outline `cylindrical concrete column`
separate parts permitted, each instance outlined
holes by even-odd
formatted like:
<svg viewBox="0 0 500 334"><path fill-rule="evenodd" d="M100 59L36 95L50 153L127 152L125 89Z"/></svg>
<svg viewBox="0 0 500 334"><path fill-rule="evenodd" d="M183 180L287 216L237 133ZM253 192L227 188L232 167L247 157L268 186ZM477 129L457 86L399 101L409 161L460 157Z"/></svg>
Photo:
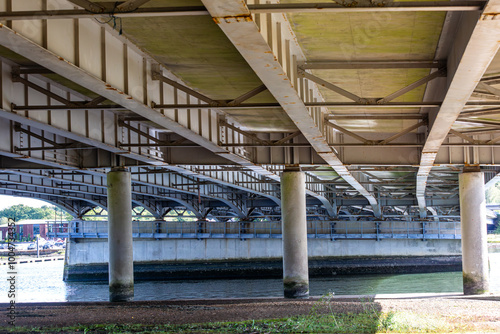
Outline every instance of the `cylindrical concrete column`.
<svg viewBox="0 0 500 334"><path fill-rule="evenodd" d="M125 168L113 168L107 175L108 197L108 232L109 254L109 300L113 302L132 300L134 295L133 254L132 219L131 188L131 176L129 171Z"/></svg>
<svg viewBox="0 0 500 334"><path fill-rule="evenodd" d="M489 289L488 257L486 225L486 209L484 183L484 177L482 172L465 172L459 175L460 201L462 248L463 280L463 284L464 294L469 295L481 294L486 293Z"/></svg>
<svg viewBox="0 0 500 334"><path fill-rule="evenodd" d="M283 259L283 271L284 293L284 298L309 298L308 261L307 240L306 202L305 187L305 174L299 170L286 170L282 173L281 182L281 189L282 231Z"/></svg>

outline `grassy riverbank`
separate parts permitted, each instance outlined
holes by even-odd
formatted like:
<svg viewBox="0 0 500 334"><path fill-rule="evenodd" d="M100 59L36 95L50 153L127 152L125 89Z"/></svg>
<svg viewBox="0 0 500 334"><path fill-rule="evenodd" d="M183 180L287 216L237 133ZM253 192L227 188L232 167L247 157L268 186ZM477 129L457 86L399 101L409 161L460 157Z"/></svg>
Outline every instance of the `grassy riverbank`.
<svg viewBox="0 0 500 334"><path fill-rule="evenodd" d="M353 301L337 301L330 296L326 296L314 301L292 302L285 301L245 302L240 304L236 301L226 305L217 301L212 304L153 304L117 306L116 313L129 319L128 325L123 319L105 324L92 324L88 322L93 318L82 317L80 321L87 321L86 325L54 326L54 322L41 327L37 325L19 327L4 327L8 332L15 333L438 333L479 333L498 332L500 316L495 310L500 298L494 296L469 299L445 298L433 299L377 300L369 299ZM199 316L204 313L213 319L220 319L217 315L225 316L228 320L234 317L235 307L241 312L260 320L195 323L207 317ZM297 306L304 307L305 313L282 318L264 319L262 314L273 314L272 310L284 306L288 315ZM154 322L142 319L139 310L142 306ZM102 307L111 310L109 306L102 305ZM89 309L97 307L89 305ZM57 306L57 310L63 310Z"/></svg>
<svg viewBox="0 0 500 334"><path fill-rule="evenodd" d="M431 319L410 313L398 312L383 313L375 311L369 311L357 314L351 313L346 314L310 315L279 319L257 320L238 322L219 322L200 324L172 325L116 324L87 325L57 328L34 328L20 327L12 328L12 332L21 333L25 332L58 333L409 333L441 333L460 332L466 328L462 326L457 326L438 319Z"/></svg>
<svg viewBox="0 0 500 334"><path fill-rule="evenodd" d="M500 243L500 234L488 234L487 237L487 242L490 243Z"/></svg>
<svg viewBox="0 0 500 334"><path fill-rule="evenodd" d="M462 324L454 324L435 318L424 317L414 313L398 312L391 312L386 314L378 313L345 314L329 315L315 315L301 316L281 319L255 320L239 322L220 322L200 324L173 325L115 324L89 325L55 328L34 328L20 327L12 328L11 332L20 333L26 332L55 333L256 333L394 333L460 333L464 331L469 331L469 326Z"/></svg>

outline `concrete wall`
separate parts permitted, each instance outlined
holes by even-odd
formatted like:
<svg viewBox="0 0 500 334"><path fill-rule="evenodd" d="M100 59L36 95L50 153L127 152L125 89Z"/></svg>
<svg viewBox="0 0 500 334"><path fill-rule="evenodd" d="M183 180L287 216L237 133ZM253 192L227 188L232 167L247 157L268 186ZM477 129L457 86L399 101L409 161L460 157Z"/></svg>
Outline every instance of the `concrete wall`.
<svg viewBox="0 0 500 334"><path fill-rule="evenodd" d="M233 239L167 239L163 240L134 240L134 262L173 261L226 260L256 260L274 259L282 257L282 250L281 239L249 239L245 240ZM460 240L430 240L426 241L403 239L384 239L380 241L370 240L341 240L331 241L327 239L308 239L308 246L309 258L363 256L428 256L461 255L461 245ZM108 263L108 244L106 240L92 239L76 239L69 244L69 252L68 265Z"/></svg>

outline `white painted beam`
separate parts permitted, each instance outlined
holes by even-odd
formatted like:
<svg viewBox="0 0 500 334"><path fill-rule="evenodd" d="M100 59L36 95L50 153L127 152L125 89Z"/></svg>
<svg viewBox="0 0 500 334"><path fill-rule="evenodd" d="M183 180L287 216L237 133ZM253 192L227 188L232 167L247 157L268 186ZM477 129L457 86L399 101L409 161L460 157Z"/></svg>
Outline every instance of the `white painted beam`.
<svg viewBox="0 0 500 334"><path fill-rule="evenodd" d="M457 119L472 93L500 47L500 41L498 37L500 33L500 18L498 14L500 7L500 0L490 0L482 13L464 13L461 19L454 44L448 57L447 65L448 73L448 90L430 130L422 152L420 166L417 175L417 198L421 216L425 217L426 213L425 190L428 177L436 159L439 149L446 138L452 126Z"/></svg>
<svg viewBox="0 0 500 334"><path fill-rule="evenodd" d="M190 126L188 122L174 120L169 111L161 112L149 106L153 100L160 100L163 87L151 79L152 68L158 65L153 59L107 25L103 26L93 20L83 19L77 22L70 20L49 21L45 46L40 36L32 36L30 21L15 21L12 29L4 25L0 26L0 44L36 63L86 88L183 137L234 163L238 164L262 176L279 181L279 176L236 153L236 149L226 149L217 145L215 136L210 137L200 129ZM333 207L320 195L309 190L307 193L321 200L331 215L335 215ZM210 115L212 124L216 124L216 113L214 110ZM173 77L166 69L162 68L163 74ZM62 10L72 8L73 4L59 9ZM78 34L73 30L78 22Z"/></svg>
<svg viewBox="0 0 500 334"><path fill-rule="evenodd" d="M380 208L374 196L361 185L341 162L329 145L321 129L321 122L318 126L306 107L303 100L290 80L290 73L286 73L279 61L280 54L275 54L270 46L274 43L272 29L267 32L268 36L266 40L253 20L250 11L244 2L228 0L223 1L203 0L204 5L210 13L212 17L243 57L252 68L291 119L321 157L347 182L369 201L373 208L375 216L380 217ZM291 27L284 25L288 22L283 20L281 24L281 31L291 31ZM296 40L289 40L288 42L298 48ZM277 41L279 46L287 43ZM290 57L284 62L291 62Z"/></svg>
<svg viewBox="0 0 500 334"><path fill-rule="evenodd" d="M174 171L180 174L217 183L218 185L226 186L245 191L269 198L280 206L280 201L277 197L270 194L259 192L258 190L237 185L213 176L217 175L206 175L198 173L182 167L170 165L148 157L126 151L114 146L100 142L94 139L63 129L47 124L10 112L0 109L0 117L25 125L62 136L76 141L82 143L101 149L151 165L162 167L166 169ZM32 159L32 161L43 165L47 164L54 165L47 161L41 160L36 160ZM155 177L151 183L149 179L144 183L156 186L155 181L158 179ZM70 166L57 165L58 168L70 168ZM171 188L171 190L182 192L182 189ZM190 189L189 193L196 195L196 191ZM211 198L221 200L220 198L211 196ZM207 196L207 194L202 193L203 196ZM5 155L1 151L0 155ZM7 130L3 129L4 131L8 132Z"/></svg>
<svg viewBox="0 0 500 334"><path fill-rule="evenodd" d="M249 160L228 151L206 138L178 123L140 101L94 75L91 74L55 53L48 50L11 29L5 26L0 26L0 44L31 60L76 83L119 104L128 109L154 122L159 125L171 130L182 136L230 161L244 166L260 174L278 181L280 177L259 166L252 164Z"/></svg>

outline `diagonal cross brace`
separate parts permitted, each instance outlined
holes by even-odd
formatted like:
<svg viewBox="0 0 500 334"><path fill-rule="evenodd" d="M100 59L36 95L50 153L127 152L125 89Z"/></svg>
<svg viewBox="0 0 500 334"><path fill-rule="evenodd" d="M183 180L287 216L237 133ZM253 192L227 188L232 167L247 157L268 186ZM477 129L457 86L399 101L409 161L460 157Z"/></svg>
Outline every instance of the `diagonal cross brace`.
<svg viewBox="0 0 500 334"><path fill-rule="evenodd" d="M366 103L368 101L367 100L356 95L333 84L314 75L306 72L302 70L299 68L298 72L305 77L305 78L314 82L317 84L329 89L355 102L362 104Z"/></svg>
<svg viewBox="0 0 500 334"><path fill-rule="evenodd" d="M84 9L93 13L100 13L104 12L105 8L99 4L93 2L89 0L70 0L68 1L72 3L83 8Z"/></svg>
<svg viewBox="0 0 500 334"><path fill-rule="evenodd" d="M129 11L133 11L135 10L144 4L150 1L151 0L128 0L121 4L116 7L117 10L123 12Z"/></svg>
<svg viewBox="0 0 500 334"><path fill-rule="evenodd" d="M288 76L267 42L261 34L258 27L254 21L248 8L244 2L229 0L203 0L204 5L210 13L214 21L226 35L285 111L319 155L347 182L363 196L365 197L373 208L375 216L380 217L381 213L380 207L375 197L355 179L329 145L321 130L310 115L307 108L290 81Z"/></svg>
<svg viewBox="0 0 500 334"><path fill-rule="evenodd" d="M443 68L426 76L395 92L381 99L377 100L378 105L379 104L384 104L395 99L396 98L407 93L412 90L422 85L427 83L432 80L438 77L446 76L446 70L447 69Z"/></svg>
<svg viewBox="0 0 500 334"><path fill-rule="evenodd" d="M500 41L497 37L500 30L500 20L496 19L500 0L492 0L487 3L483 13L475 15L463 15L452 47L447 61L448 77L448 88L444 99L428 134L422 153L419 169L417 173L417 198L421 219L426 217L426 208L425 193L427 181L439 150L454 123L457 119L482 76L497 53L500 46Z"/></svg>

